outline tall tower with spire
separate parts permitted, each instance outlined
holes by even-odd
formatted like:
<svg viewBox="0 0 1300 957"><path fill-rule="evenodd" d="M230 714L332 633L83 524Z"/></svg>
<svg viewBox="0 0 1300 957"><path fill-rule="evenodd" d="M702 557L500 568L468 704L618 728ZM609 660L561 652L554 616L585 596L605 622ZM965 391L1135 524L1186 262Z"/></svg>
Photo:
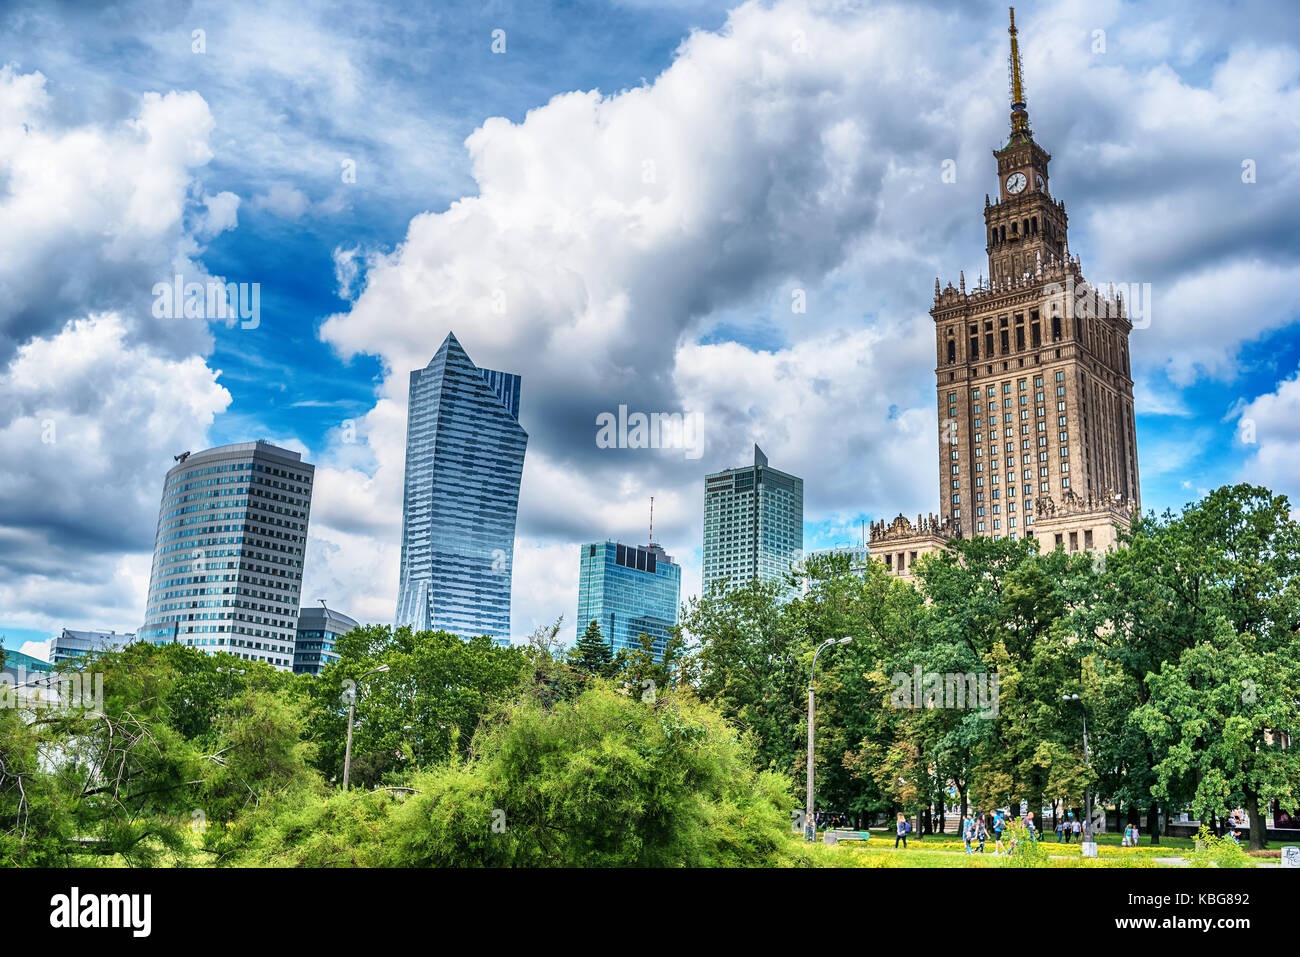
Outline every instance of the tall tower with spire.
<svg viewBox="0 0 1300 957"><path fill-rule="evenodd" d="M984 220L989 279L968 290L962 275L957 286L936 281L932 317L935 323L940 513L913 525L903 517L872 527L872 549L897 571L909 573L912 559L954 536L1035 537L1044 549L1088 550L1109 548L1140 505L1129 338L1132 327L1120 298L1095 290L1084 278L1080 259L1068 250L1066 206L1051 195L1048 166L1052 156L1035 141L1029 120L1018 35L1012 7L1009 34L1010 133L1004 145L993 151L997 166L996 200L985 196Z"/></svg>

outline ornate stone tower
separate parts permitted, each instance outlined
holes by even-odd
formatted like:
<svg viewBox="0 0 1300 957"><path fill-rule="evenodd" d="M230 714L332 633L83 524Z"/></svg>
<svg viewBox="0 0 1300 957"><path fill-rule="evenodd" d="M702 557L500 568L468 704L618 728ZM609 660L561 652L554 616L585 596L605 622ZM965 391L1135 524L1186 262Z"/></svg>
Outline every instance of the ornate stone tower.
<svg viewBox="0 0 1300 957"><path fill-rule="evenodd" d="M913 527L906 519L873 527L872 550L888 560L893 570L907 573L916 555L940 546L946 538L979 535L1037 538L1044 549L1107 549L1140 505L1128 337L1132 328L1121 298L1094 290L1083 277L1079 258L1068 251L1066 207L1049 192L1049 154L1033 140L1026 104L1013 8L1010 30L1011 131L1007 144L994 152L998 173L997 201L986 198L984 216L989 275L968 291L963 273L956 287L935 282L932 316L935 322L940 496L940 516ZM903 569L896 560L906 554Z"/></svg>

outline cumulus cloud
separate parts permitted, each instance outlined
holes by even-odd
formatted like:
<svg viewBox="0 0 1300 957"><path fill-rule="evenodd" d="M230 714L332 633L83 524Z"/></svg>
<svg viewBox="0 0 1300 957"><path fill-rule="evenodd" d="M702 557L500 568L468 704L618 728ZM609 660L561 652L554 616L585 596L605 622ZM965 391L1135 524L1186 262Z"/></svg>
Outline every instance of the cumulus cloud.
<svg viewBox="0 0 1300 957"><path fill-rule="evenodd" d="M309 197L300 189L282 184L276 184L264 194L255 197L252 204L257 209L265 210L278 217L289 220L298 220L305 214L311 205Z"/></svg>
<svg viewBox="0 0 1300 957"><path fill-rule="evenodd" d="M1238 480L1259 484L1288 495L1294 505L1300 510L1300 370L1278 384L1276 389L1241 405L1234 416L1237 420L1237 445L1246 457L1237 472Z"/></svg>
<svg viewBox="0 0 1300 957"><path fill-rule="evenodd" d="M83 627L136 627L142 615L162 478L172 454L202 446L207 429L232 398L199 356L175 360L141 344L128 344L125 321L114 312L77 319L50 338L36 338L23 345L0 375L6 413L0 425L0 599L7 621L26 624L33 609L39 609L30 626L57 629L72 621ZM93 609L106 620L85 622L86 609Z"/></svg>
<svg viewBox="0 0 1300 957"><path fill-rule="evenodd" d="M191 192L195 170L210 162L213 119L203 98L194 92L145 93L133 116L113 126L63 126L50 118L51 104L41 73L19 74L10 66L0 67L0 178L7 187L0 195L0 362L28 338L54 333L69 319L95 309L120 311L131 334L177 356L208 352L212 340L205 324L155 320L148 309L153 285L179 272L196 281L206 281L207 274L195 260L200 248L185 223L187 210L194 210L200 233L209 234L216 225L229 229L234 211L226 195L204 198Z"/></svg>
<svg viewBox="0 0 1300 957"><path fill-rule="evenodd" d="M152 287L180 272L190 281L207 281L198 240L235 227L238 197L229 192L206 193L194 176L211 158L213 119L202 97L193 92L145 93L129 116L114 124L67 125L57 120L44 75L0 68L0 264L0 615L9 624L51 630L67 627L134 629L142 618L162 476L176 452L205 446L208 429L232 399L203 358L211 349L212 334L203 320L162 320L151 315Z"/></svg>

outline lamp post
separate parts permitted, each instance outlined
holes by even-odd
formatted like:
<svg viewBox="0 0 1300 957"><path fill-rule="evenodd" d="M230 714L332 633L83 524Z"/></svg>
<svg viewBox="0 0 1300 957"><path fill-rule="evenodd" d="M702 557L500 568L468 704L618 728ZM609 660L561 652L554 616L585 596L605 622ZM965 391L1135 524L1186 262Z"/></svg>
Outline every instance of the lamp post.
<svg viewBox="0 0 1300 957"><path fill-rule="evenodd" d="M814 717L815 710L814 683L816 660L822 650L832 645L849 643L852 639L848 636L840 639L827 639L816 649L810 671L810 679L808 689L808 736L807 759L807 781L805 819L805 837L807 841L815 842L816 836L814 809Z"/></svg>
<svg viewBox="0 0 1300 957"><path fill-rule="evenodd" d="M1090 784L1085 784L1082 850L1084 857L1096 857L1095 839L1092 834L1092 812L1091 791ZM1075 693L1061 696L1064 702L1076 702L1080 704L1083 723L1083 743L1085 764L1090 766L1090 753L1088 743L1086 720L1086 709L1079 695Z"/></svg>
<svg viewBox="0 0 1300 957"><path fill-rule="evenodd" d="M350 768L350 756L353 733L353 724L355 707L356 689L354 688L350 695L349 706L348 727L345 752L345 762L343 782L343 791L347 791L349 786ZM385 664L362 675L357 682L357 686L368 677L389 671L389 666Z"/></svg>

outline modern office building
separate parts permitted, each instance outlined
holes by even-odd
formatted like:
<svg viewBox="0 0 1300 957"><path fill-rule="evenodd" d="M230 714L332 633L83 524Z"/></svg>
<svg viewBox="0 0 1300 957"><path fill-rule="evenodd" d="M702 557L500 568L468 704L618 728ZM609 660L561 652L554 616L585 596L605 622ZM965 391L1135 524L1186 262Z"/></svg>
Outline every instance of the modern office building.
<svg viewBox="0 0 1300 957"><path fill-rule="evenodd" d="M144 625L138 637L155 644L178 642L208 653L228 652L246 660L265 661L284 671L292 668L315 466L302 462L300 454L258 440L180 455L165 479Z"/></svg>
<svg viewBox="0 0 1300 957"><path fill-rule="evenodd" d="M340 612L324 607L308 606L299 612L293 658L293 673L319 675L327 664L338 660L339 656L334 650L336 640L358 626L358 622Z"/></svg>
<svg viewBox="0 0 1300 957"><path fill-rule="evenodd" d="M581 635L594 619L614 652L640 649L640 634L650 635L657 658L662 659L671 629L677 622L681 581L681 568L657 543L641 547L607 541L581 545L580 558L577 634Z"/></svg>
<svg viewBox="0 0 1300 957"><path fill-rule="evenodd" d="M770 467L764 453L755 444L753 465L706 475L703 556L703 585L706 593L715 582L728 581L733 588L751 579L766 581L782 579L793 565L802 558L803 528L803 480Z"/></svg>
<svg viewBox="0 0 1300 957"><path fill-rule="evenodd" d="M519 423L520 376L476 367L450 332L427 367L410 374L399 595L395 623L416 630L444 630L465 638L481 635L509 638L514 535L520 483L528 436Z"/></svg>
<svg viewBox="0 0 1300 957"><path fill-rule="evenodd" d="M50 657L51 663L56 665L68 660L88 655L95 655L110 651L119 650L136 639L136 634L125 633L73 630L64 628L58 637L53 640Z"/></svg>
<svg viewBox="0 0 1300 957"><path fill-rule="evenodd" d="M13 649L3 649L3 663L0 667L0 671L9 675L11 681L26 681L29 675L48 673L54 668L52 663Z"/></svg>

